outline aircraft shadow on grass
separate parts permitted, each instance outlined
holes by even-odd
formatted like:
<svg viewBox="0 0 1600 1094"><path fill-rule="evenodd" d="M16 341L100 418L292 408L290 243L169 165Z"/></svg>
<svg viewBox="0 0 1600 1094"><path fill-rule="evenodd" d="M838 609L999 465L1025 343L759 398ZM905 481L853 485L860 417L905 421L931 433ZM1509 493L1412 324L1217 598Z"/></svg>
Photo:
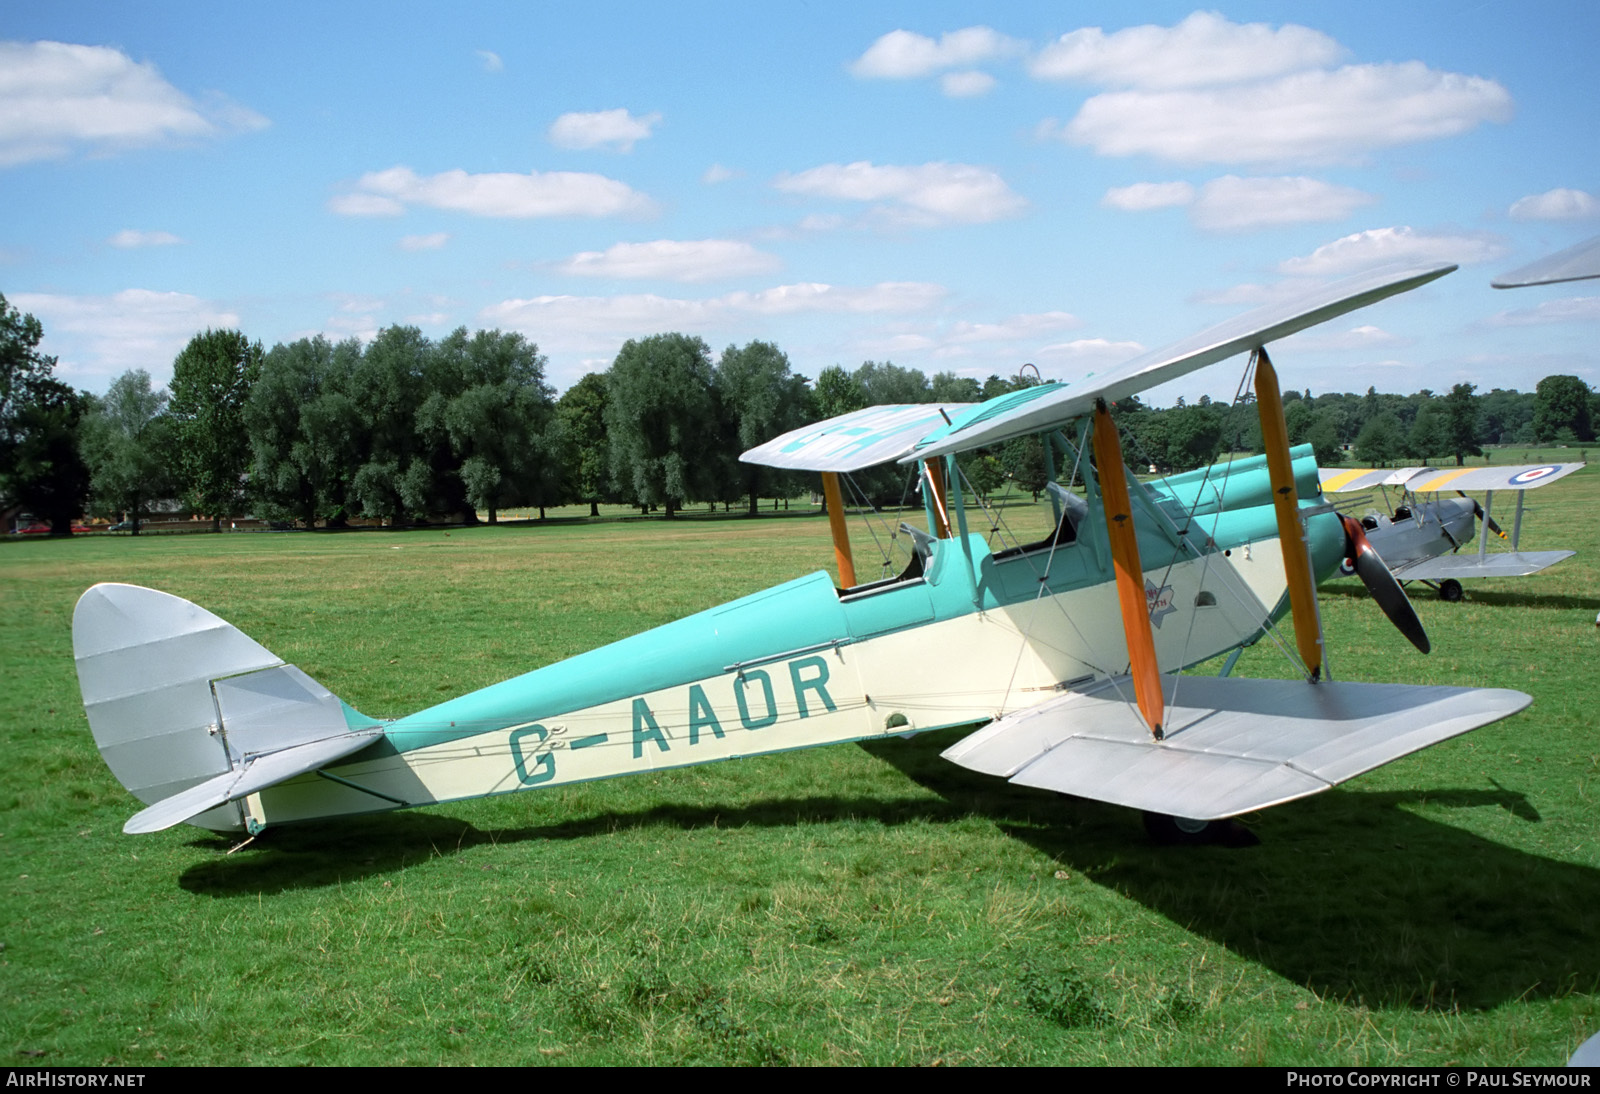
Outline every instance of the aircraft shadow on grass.
<svg viewBox="0 0 1600 1094"><path fill-rule="evenodd" d="M1540 610L1577 610L1600 613L1600 598L1552 594L1542 594L1517 591L1490 591L1474 587L1466 593L1466 601L1507 608L1518 607ZM1360 583L1352 580L1327 583L1320 586L1317 593L1324 598L1366 601L1371 596ZM1414 588L1412 593L1425 603L1434 598L1425 592L1419 594Z"/></svg>
<svg viewBox="0 0 1600 1094"><path fill-rule="evenodd" d="M1252 822L1263 843L1250 849L1158 847L1142 840L1131 811L1081 799L1065 799L989 781L939 760L937 743L919 740L901 749L877 744L863 746L965 812L991 816L1002 829L1097 884L1108 887L1330 1001L1373 1007L1481 1010L1523 998L1551 998L1600 988L1600 871L1523 852L1400 808L1419 801L1456 808L1497 807L1534 824L1540 815L1523 794L1505 788L1383 793L1340 789L1261 813Z"/></svg>
<svg viewBox="0 0 1600 1094"><path fill-rule="evenodd" d="M484 845L605 839L622 830L661 826L731 830L859 820L940 823L981 815L1078 875L1110 889L1334 1002L1380 1008L1485 1010L1521 998L1553 998L1600 988L1600 871L1516 850L1401 808L1418 801L1454 808L1500 808L1531 824L1542 818L1522 793L1501 787L1420 792L1335 791L1263 813L1255 821L1262 845L1248 849L1159 847L1148 843L1132 810L1021 787L950 765L938 753L960 735L958 731L859 746L939 797L872 798L828 796L774 799L744 806L666 804L643 810L597 813L555 824L485 830L443 814L418 812L352 819L337 827L289 826L269 832L243 854L214 858L187 869L179 883L193 893L225 898L331 886ZM226 840L200 839L193 846L225 850Z"/></svg>

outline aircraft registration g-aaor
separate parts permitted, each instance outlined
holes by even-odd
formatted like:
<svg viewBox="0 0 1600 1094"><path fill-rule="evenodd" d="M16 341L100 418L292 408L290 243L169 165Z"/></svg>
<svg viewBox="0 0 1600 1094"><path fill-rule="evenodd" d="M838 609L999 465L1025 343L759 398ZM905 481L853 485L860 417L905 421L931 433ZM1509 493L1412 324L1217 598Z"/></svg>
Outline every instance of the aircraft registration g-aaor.
<svg viewBox="0 0 1600 1094"><path fill-rule="evenodd" d="M110 769L147 807L127 821L125 832L151 832L182 822L225 832L443 802L821 745L982 724L943 754L955 763L1013 781L1204 824L1310 795L1428 745L1519 712L1532 700L1520 691L1333 682L1326 670L1314 585L1349 556L1391 616L1424 652L1428 642L1407 601L1360 531L1322 502L1310 448L1290 450L1267 343L1443 276L1454 266L1377 270L1240 317L1074 385L1047 383L973 405L879 406L806 427L744 453L746 462L822 472L843 589L821 571L389 722L366 717L212 613L163 592L118 583L92 586L77 603L72 632L81 689L93 735ZM1108 403L1182 374L1248 351L1266 454L1142 485L1126 472ZM968 529L954 454L1037 433L1054 472L1071 464L1087 483L1086 497L1053 490L1059 524L1046 539L997 550ZM917 465L928 526L907 569L894 578L857 584L842 521L839 475L890 461ZM1271 636L1285 649L1300 679L1249 680L1182 670ZM1293 641L1273 626L1290 611Z"/></svg>

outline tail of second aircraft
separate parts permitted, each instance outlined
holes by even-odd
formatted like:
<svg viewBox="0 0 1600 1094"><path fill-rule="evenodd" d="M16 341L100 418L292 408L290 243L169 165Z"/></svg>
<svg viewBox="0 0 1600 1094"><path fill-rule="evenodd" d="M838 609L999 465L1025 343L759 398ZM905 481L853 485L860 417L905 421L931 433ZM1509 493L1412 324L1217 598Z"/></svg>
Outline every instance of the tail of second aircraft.
<svg viewBox="0 0 1600 1094"><path fill-rule="evenodd" d="M148 807L126 822L124 832L156 831L184 821L220 832L250 827L243 799L265 788L355 753L382 737L383 725L356 712L296 667L289 665L219 617L179 597L127 584L97 584L80 597L72 619L74 652L84 705L96 743L113 774Z"/></svg>

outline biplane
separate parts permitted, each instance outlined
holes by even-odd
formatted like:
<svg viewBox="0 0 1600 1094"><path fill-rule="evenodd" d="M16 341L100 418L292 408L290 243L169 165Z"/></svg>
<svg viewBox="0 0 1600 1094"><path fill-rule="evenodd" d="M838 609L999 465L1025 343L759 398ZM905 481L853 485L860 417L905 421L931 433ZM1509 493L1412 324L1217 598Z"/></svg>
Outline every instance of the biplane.
<svg viewBox="0 0 1600 1094"><path fill-rule="evenodd" d="M1383 487L1399 488L1401 501L1385 514L1371 509L1360 519L1368 540L1400 582L1419 581L1436 590L1442 599L1453 602L1462 599L1461 579L1530 576L1577 553L1571 550L1520 551L1526 491L1551 484L1585 466L1582 462L1442 469L1411 467L1392 469L1319 469L1320 484L1325 493L1351 493ZM1510 536L1492 517L1495 491L1516 491L1517 503ZM1510 551L1488 551L1490 534L1510 542ZM1486 494L1482 504L1467 495L1467 490ZM1443 496L1446 489L1456 492L1454 497Z"/></svg>
<svg viewBox="0 0 1600 1094"><path fill-rule="evenodd" d="M185 823L226 832L444 802L814 746L982 725L942 754L955 763L1017 782L1188 820L1186 831L1317 792L1416 750L1518 712L1531 701L1521 691L1356 683L1331 679L1315 602L1315 580L1352 556L1390 614L1424 651L1427 641L1406 598L1360 532L1321 501L1310 449L1290 450L1268 344L1299 330L1436 279L1453 265L1371 272L1233 320L1074 385L1047 383L973 405L874 408L809 426L744 453L743 460L822 473L839 575L811 574L392 721L368 717L210 612L167 593L117 583L92 586L76 606L72 640L92 734L112 772L147 806L124 825L131 834ZM1266 444L1265 455L1146 486L1127 473L1109 406L1136 391L1239 354L1249 354ZM995 548L969 525L956 455L1028 434L1043 435L1047 459L1086 482L1085 495L1055 490L1056 528L1041 540ZM842 521L841 476L890 461L916 475L928 524L904 570L860 583ZM1294 666L1294 680L1231 677L1237 650L1266 638L1281 645ZM1227 654L1223 672L1185 672ZM1275 625L1287 612L1293 636Z"/></svg>

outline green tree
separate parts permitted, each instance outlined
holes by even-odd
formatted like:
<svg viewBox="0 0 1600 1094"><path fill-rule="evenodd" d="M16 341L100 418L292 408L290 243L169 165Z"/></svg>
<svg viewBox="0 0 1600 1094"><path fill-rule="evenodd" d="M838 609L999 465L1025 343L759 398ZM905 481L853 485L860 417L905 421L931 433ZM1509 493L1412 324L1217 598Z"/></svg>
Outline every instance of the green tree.
<svg viewBox="0 0 1600 1094"><path fill-rule="evenodd" d="M169 396L165 390L152 390L150 375L143 369L127 370L113 382L104 398L96 401L81 423L81 450L89 471L92 509L100 516L120 516L131 523L133 535L140 532L141 515L152 500L171 495L177 487L171 468L173 457L173 421L164 413Z"/></svg>
<svg viewBox="0 0 1600 1094"><path fill-rule="evenodd" d="M427 515L436 476L416 430L418 411L429 391L433 345L416 327L396 326L382 329L365 350L350 380L352 400L363 427L358 449L363 459L353 474L350 491L364 515L401 523L413 515Z"/></svg>
<svg viewBox="0 0 1600 1094"><path fill-rule="evenodd" d="M866 392L850 373L841 366L835 365L822 370L814 384L814 396L819 420L828 419L866 408L870 404Z"/></svg>
<svg viewBox="0 0 1600 1094"><path fill-rule="evenodd" d="M174 361L170 410L174 418L180 455L178 469L181 485L194 509L212 516L214 530L220 530L222 518L240 511L245 498L245 479L251 455L243 408L259 372L263 354L260 342L252 343L238 330L208 330L192 339Z"/></svg>
<svg viewBox="0 0 1600 1094"><path fill-rule="evenodd" d="M22 407L17 417L18 441L8 461L12 469L8 493L17 502L51 525L52 535L71 535L73 519L82 514L89 487L89 473L80 453L79 427L90 400L67 384L49 377L33 384L32 400Z"/></svg>
<svg viewBox="0 0 1600 1094"><path fill-rule="evenodd" d="M1480 431L1477 440L1482 443L1514 444L1518 433L1525 425L1531 430L1534 394L1496 388L1486 394L1478 396Z"/></svg>
<svg viewBox="0 0 1600 1094"><path fill-rule="evenodd" d="M792 373L789 360L776 345L755 340L740 348L730 345L722 355L715 369L714 383L729 445L724 454L729 460L731 473L747 500L749 515L757 514L759 495L774 496L779 487L789 485L790 477L771 468L736 462L738 454L801 426L806 422L811 398L805 378Z"/></svg>
<svg viewBox="0 0 1600 1094"><path fill-rule="evenodd" d="M418 413L418 428L426 442L437 431L447 441L467 503L475 510L487 510L490 523L497 521L498 509L510 504L535 503L542 507L557 500L559 453L551 450L552 438L546 435L554 409L553 391L544 381L546 358L520 334L483 330L470 337L462 327L441 342L433 359L437 388L429 393Z"/></svg>
<svg viewBox="0 0 1600 1094"><path fill-rule="evenodd" d="M1591 411L1591 392L1587 384L1575 375L1554 375L1543 378L1537 385L1534 394L1533 425L1539 442L1546 443L1557 439L1563 429L1570 430L1577 441L1589 441L1594 439Z"/></svg>
<svg viewBox="0 0 1600 1094"><path fill-rule="evenodd" d="M1316 413L1302 439L1303 443L1310 443L1313 447L1315 458L1319 466L1334 466L1343 460L1343 453L1338 424L1340 416L1336 411L1323 410Z"/></svg>
<svg viewBox="0 0 1600 1094"><path fill-rule="evenodd" d="M56 359L37 351L44 332L37 319L12 307L0 295L0 505L20 504L51 525L52 533L70 535L72 519L81 514L88 489L88 472L79 451L78 429L89 400L53 375Z"/></svg>
<svg viewBox="0 0 1600 1094"><path fill-rule="evenodd" d="M311 528L319 518L331 526L343 524L351 504L352 479L360 463L360 444L366 430L350 391L361 357L361 344L353 338L334 346L320 336L274 347L264 356L260 374L245 405L245 421L252 448L251 484L253 493L268 513L294 516Z"/></svg>
<svg viewBox="0 0 1600 1094"><path fill-rule="evenodd" d="M1419 408L1415 420L1406 436L1406 448L1412 456L1425 462L1435 455L1450 451L1452 443L1446 409L1441 405L1442 400L1430 399Z"/></svg>
<svg viewBox="0 0 1600 1094"><path fill-rule="evenodd" d="M666 518L672 518L685 501L715 496L714 476L707 474L716 452L717 422L709 349L702 339L674 333L625 342L608 372L608 397L606 412L613 480L630 487L639 504L663 506Z"/></svg>
<svg viewBox="0 0 1600 1094"><path fill-rule="evenodd" d="M590 373L566 391L557 403L557 416L561 423L571 490L576 499L589 502L591 517L599 517L598 503L610 495L609 447L605 424L605 408L609 397L605 374Z"/></svg>
<svg viewBox="0 0 1600 1094"><path fill-rule="evenodd" d="M1406 437L1395 415L1384 410L1368 421L1356 439L1353 450L1356 459L1361 463L1384 468L1404 454Z"/></svg>
<svg viewBox="0 0 1600 1094"><path fill-rule="evenodd" d="M1012 439L1002 446L999 457L1001 466L1006 475L1021 489L1028 490L1036 502L1050 480L1050 470L1046 465L1044 448L1038 435L1031 434Z"/></svg>
<svg viewBox="0 0 1600 1094"><path fill-rule="evenodd" d="M936 373L932 379L930 391L932 401L944 403L973 403L981 401L984 396L978 381L968 377L960 377L951 372Z"/></svg>
<svg viewBox="0 0 1600 1094"><path fill-rule="evenodd" d="M1448 449L1455 457L1457 467L1463 466L1465 455L1483 455L1482 449L1477 442L1479 414L1474 384L1458 383L1453 386L1451 393L1443 398L1446 431L1448 438Z"/></svg>
<svg viewBox="0 0 1600 1094"><path fill-rule="evenodd" d="M927 377L919 370L901 367L888 362L865 361L853 374L853 378L864 392L867 406L927 403L934 399Z"/></svg>

